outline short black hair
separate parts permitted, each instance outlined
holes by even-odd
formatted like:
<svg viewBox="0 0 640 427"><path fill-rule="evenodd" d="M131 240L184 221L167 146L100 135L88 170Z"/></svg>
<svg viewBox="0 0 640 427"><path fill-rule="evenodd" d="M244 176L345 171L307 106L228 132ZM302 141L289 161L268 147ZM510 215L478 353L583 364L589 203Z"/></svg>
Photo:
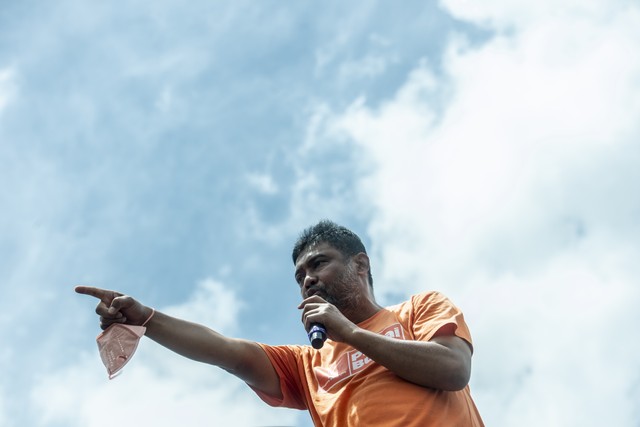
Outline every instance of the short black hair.
<svg viewBox="0 0 640 427"><path fill-rule="evenodd" d="M293 247L292 256L294 265L298 258L303 251L309 247L321 243L326 243L341 252L345 258L349 258L361 252L366 253L366 248L357 234L345 227L337 224L330 220L324 219L319 222L315 225L309 227L302 231ZM370 286L373 287L373 280L370 266L368 276Z"/></svg>

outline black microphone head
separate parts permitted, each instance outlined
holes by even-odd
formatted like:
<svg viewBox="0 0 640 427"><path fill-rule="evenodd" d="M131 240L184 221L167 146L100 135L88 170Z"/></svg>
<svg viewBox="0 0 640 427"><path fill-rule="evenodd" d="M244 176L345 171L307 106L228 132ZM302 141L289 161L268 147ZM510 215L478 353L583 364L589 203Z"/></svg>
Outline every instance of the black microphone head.
<svg viewBox="0 0 640 427"><path fill-rule="evenodd" d="M326 330L323 325L317 324L313 324L308 334L309 339L311 344L313 348L318 349L322 349L323 345L327 338Z"/></svg>

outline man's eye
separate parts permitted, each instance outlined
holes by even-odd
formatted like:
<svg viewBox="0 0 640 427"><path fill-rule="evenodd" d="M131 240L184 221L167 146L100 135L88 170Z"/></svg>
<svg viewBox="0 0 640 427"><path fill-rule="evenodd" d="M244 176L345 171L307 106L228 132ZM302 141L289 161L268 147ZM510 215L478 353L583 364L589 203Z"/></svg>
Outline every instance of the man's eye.
<svg viewBox="0 0 640 427"><path fill-rule="evenodd" d="M315 264L314 262L314 267L316 268L325 263L326 263L326 260L324 259L318 259L320 260L316 260Z"/></svg>

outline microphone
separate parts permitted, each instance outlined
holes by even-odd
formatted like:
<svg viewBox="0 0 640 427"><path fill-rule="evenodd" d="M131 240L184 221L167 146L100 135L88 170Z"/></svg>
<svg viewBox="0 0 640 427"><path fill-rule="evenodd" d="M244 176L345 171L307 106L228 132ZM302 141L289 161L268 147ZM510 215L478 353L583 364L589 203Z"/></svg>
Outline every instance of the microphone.
<svg viewBox="0 0 640 427"><path fill-rule="evenodd" d="M317 323L313 323L309 332L308 331L308 336L311 344L313 348L318 349L322 349L323 345L327 338L327 334L326 329L322 324Z"/></svg>

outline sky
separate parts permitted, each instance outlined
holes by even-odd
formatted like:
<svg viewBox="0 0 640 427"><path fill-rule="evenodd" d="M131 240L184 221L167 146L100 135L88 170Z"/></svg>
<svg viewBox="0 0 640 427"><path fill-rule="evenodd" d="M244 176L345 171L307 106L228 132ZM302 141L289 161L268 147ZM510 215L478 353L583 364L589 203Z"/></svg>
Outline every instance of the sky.
<svg viewBox="0 0 640 427"><path fill-rule="evenodd" d="M77 283L119 290L161 311L204 324L226 334L272 344L305 344L290 250L300 230L326 217L355 230L363 239L371 256L376 296L381 304L395 304L420 291L441 290L463 310L475 344L470 390L487 426L640 426L640 337L638 333L640 297L640 3L622 0L429 1L383 2L182 2L163 0L153 2L0 0L0 342L0 427L102 427L120 423L161 426L311 426L306 412L267 407L240 381L217 368L185 360L145 338L121 375L109 381L94 342L99 330L93 299L72 292Z"/></svg>

